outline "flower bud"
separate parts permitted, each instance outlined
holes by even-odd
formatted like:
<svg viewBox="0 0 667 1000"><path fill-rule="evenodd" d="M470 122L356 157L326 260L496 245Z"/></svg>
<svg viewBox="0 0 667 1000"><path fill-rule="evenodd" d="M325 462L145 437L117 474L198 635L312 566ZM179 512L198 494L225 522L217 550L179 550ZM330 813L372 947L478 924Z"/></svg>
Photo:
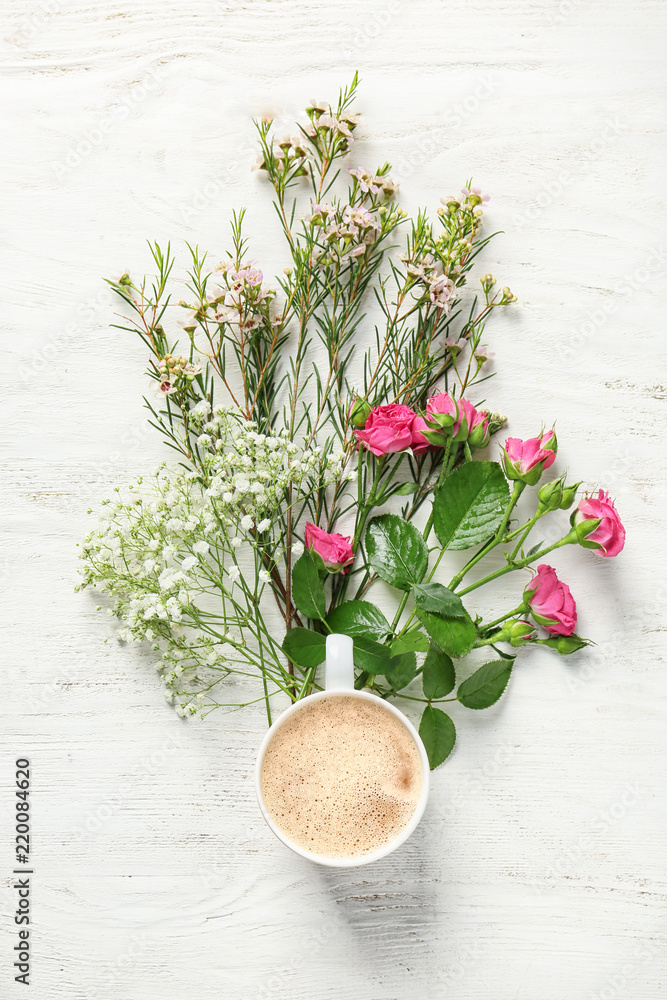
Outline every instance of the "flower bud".
<svg viewBox="0 0 667 1000"><path fill-rule="evenodd" d="M561 509L565 510L571 507L575 500L578 489L581 484L581 481L577 483L563 488L563 497L561 505Z"/></svg>
<svg viewBox="0 0 667 1000"><path fill-rule="evenodd" d="M367 401L362 397L356 397L351 406L348 413L348 419L350 424L357 429L363 429L371 412L371 408Z"/></svg>
<svg viewBox="0 0 667 1000"><path fill-rule="evenodd" d="M589 640L584 639L575 634L570 634L572 635L555 637L544 641L542 644L554 649L561 655L568 655L575 652L589 644Z"/></svg>
<svg viewBox="0 0 667 1000"><path fill-rule="evenodd" d="M472 449L484 448L489 443L490 437L488 414L484 411L477 411L475 420L470 429L468 440L469 447Z"/></svg>
<svg viewBox="0 0 667 1000"><path fill-rule="evenodd" d="M428 427L436 431L451 431L445 436L452 437L451 430L458 422L459 418L459 411L455 400L452 400L452 412L437 411L427 408L425 415L425 420Z"/></svg>
<svg viewBox="0 0 667 1000"><path fill-rule="evenodd" d="M494 412L488 414L490 435L493 435L507 423L507 416Z"/></svg>
<svg viewBox="0 0 667 1000"><path fill-rule="evenodd" d="M527 644L536 638L536 628L530 623L524 620L518 619L504 623L501 633L495 637L495 641L508 642L514 647L519 647Z"/></svg>
<svg viewBox="0 0 667 1000"><path fill-rule="evenodd" d="M554 511L560 509L568 509L574 501L580 483L569 486L564 486L564 475L555 480L544 484L538 489L538 513L543 514L549 511Z"/></svg>
<svg viewBox="0 0 667 1000"><path fill-rule="evenodd" d="M603 490L598 490L598 497L588 497L581 500L571 517L570 521L576 534L577 541L584 547L596 550L597 554L607 558L615 556L624 548L626 532L615 506L609 494Z"/></svg>
<svg viewBox="0 0 667 1000"><path fill-rule="evenodd" d="M538 624L542 625L551 636L569 636L574 634L577 618L576 603L568 586L559 580L554 569L546 564L540 564L535 575L524 590L524 604L528 606L532 616Z"/></svg>
<svg viewBox="0 0 667 1000"><path fill-rule="evenodd" d="M328 533L311 522L306 522L304 539L306 548L321 558L323 565L329 573L348 572L350 566L354 559L354 552L351 545L350 537L345 537L337 533Z"/></svg>
<svg viewBox="0 0 667 1000"><path fill-rule="evenodd" d="M544 484L538 489L538 513L544 513L560 509L563 492L563 477Z"/></svg>
<svg viewBox="0 0 667 1000"><path fill-rule="evenodd" d="M425 417L417 417L417 426L413 426L413 451L418 454L428 450L427 444L434 447L444 447L451 438L451 430L439 429L431 422L430 413Z"/></svg>
<svg viewBox="0 0 667 1000"><path fill-rule="evenodd" d="M551 430L534 438L523 440L516 438L509 438L501 450L503 469L508 479L522 482L530 486L537 485L544 471L552 465L556 457L557 444L555 432Z"/></svg>

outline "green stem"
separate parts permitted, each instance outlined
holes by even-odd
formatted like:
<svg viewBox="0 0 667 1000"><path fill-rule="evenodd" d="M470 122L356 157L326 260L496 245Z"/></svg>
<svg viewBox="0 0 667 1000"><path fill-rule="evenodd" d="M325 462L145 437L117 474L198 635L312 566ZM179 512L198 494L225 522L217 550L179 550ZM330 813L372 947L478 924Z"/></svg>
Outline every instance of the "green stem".
<svg viewBox="0 0 667 1000"><path fill-rule="evenodd" d="M454 702L458 700L458 697L435 699L429 699L416 696L410 696L396 692L391 692L391 697L394 697L412 701L420 702L430 704L434 704L446 702Z"/></svg>
<svg viewBox="0 0 667 1000"><path fill-rule="evenodd" d="M520 481L515 481L511 497L501 524L496 533L496 537L500 540L504 535L512 512L525 488L526 484Z"/></svg>
<svg viewBox="0 0 667 1000"><path fill-rule="evenodd" d="M367 520L376 500L376 491L380 481L387 456L382 456L377 463L377 468L369 494L365 502L361 502L361 474L359 470L358 512L355 530L351 544L356 557L357 548ZM333 594L336 606L343 602L352 572L341 578L342 582L339 589Z"/></svg>
<svg viewBox="0 0 667 1000"><path fill-rule="evenodd" d="M487 624L483 624L480 630L481 632L485 632L497 625L503 622L517 614L526 613L526 608L524 602L516 608L493 621Z"/></svg>
<svg viewBox="0 0 667 1000"><path fill-rule="evenodd" d="M400 601L396 614L392 623L392 631L395 632L408 599L409 595L409 591L405 591Z"/></svg>
<svg viewBox="0 0 667 1000"><path fill-rule="evenodd" d="M550 546L535 553L521 561L512 563L492 573L459 592L460 597L508 573L518 569L524 568L536 559L541 558L548 553L567 544L576 543L577 541L576 531L573 529L564 538Z"/></svg>
<svg viewBox="0 0 667 1000"><path fill-rule="evenodd" d="M514 560L517 554L525 542L530 532L537 521L542 515L542 513L538 511L527 523L522 533L520 533L518 541L511 554L511 559Z"/></svg>

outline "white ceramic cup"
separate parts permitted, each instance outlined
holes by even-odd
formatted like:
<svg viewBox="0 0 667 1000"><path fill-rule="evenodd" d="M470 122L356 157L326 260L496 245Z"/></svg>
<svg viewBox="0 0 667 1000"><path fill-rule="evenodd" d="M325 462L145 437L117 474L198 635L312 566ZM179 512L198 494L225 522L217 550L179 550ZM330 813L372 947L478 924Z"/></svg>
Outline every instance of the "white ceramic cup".
<svg viewBox="0 0 667 1000"><path fill-rule="evenodd" d="M294 703L273 723L262 742L257 759L255 775L256 792L260 808L266 822L277 838L299 855L317 863L332 867L354 867L367 864L385 857L403 844L416 828L424 812L428 798L430 773L427 754L420 736L409 720L397 708L372 693L354 690L353 639L343 634L330 634L326 640L326 669L325 690ZM262 794L261 775L264 756L277 730L291 717L315 700L325 698L336 694L376 703L396 717L408 731L418 749L422 772L421 794L416 808L409 822L394 839L374 852L352 858L333 858L308 851L296 844L276 825L268 811Z"/></svg>

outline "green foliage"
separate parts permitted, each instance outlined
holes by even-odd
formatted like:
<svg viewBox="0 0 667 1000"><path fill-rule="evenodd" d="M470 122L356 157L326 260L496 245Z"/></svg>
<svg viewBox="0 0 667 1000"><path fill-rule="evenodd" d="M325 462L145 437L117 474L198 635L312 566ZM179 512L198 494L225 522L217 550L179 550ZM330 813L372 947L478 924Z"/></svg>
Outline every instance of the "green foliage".
<svg viewBox="0 0 667 1000"><path fill-rule="evenodd" d="M283 650L290 661L306 668L317 666L325 661L325 636L319 633L303 627L295 627L286 633L282 646Z"/></svg>
<svg viewBox="0 0 667 1000"><path fill-rule="evenodd" d="M468 654L473 648L477 634L475 626L467 612L462 619L419 610L417 614L428 634L442 650L452 657L459 658Z"/></svg>
<svg viewBox="0 0 667 1000"><path fill-rule="evenodd" d="M318 571L318 567L309 551L307 549L295 564L292 573L292 596L297 609L309 618L324 620L326 607L324 587Z"/></svg>
<svg viewBox="0 0 667 1000"><path fill-rule="evenodd" d="M332 632L339 632L355 638L372 637L379 641L387 637L391 631L391 627L379 608L369 602L360 600L350 600L339 605L330 612L327 618L327 625Z"/></svg>
<svg viewBox="0 0 667 1000"><path fill-rule="evenodd" d="M428 549L422 534L410 523L393 514L385 514L370 521L367 528L365 542L369 562L371 566L383 580L403 590L409 590L413 584L417 584L423 579L428 567Z"/></svg>
<svg viewBox="0 0 667 1000"><path fill-rule="evenodd" d="M424 695L428 700L436 700L446 697L453 689L455 685L455 669L452 659L436 644L431 641L422 669L422 683Z"/></svg>
<svg viewBox="0 0 667 1000"><path fill-rule="evenodd" d="M436 582L412 586L412 594L418 607L421 611L434 612L454 619L465 619L467 614L460 597L444 586Z"/></svg>
<svg viewBox="0 0 667 1000"><path fill-rule="evenodd" d="M456 550L469 548L488 540L500 524L509 500L509 489L500 465L493 462L471 462L463 465L452 473L437 489L434 499L434 529L442 548Z"/></svg>
<svg viewBox="0 0 667 1000"><path fill-rule="evenodd" d="M472 709L483 709L491 706L501 697L509 681L513 665L513 660L505 658L500 660L492 661L483 665L459 685L457 696L458 701L466 707Z"/></svg>
<svg viewBox="0 0 667 1000"><path fill-rule="evenodd" d="M397 656L393 656L388 662L383 672L385 677L393 691L398 691L406 687L416 677L417 669L416 656L414 652L406 652Z"/></svg>
<svg viewBox="0 0 667 1000"><path fill-rule="evenodd" d="M454 746L456 738L456 731L454 723L447 714L431 705L427 705L423 712L420 724L419 733L426 749L431 769L435 769L448 757Z"/></svg>

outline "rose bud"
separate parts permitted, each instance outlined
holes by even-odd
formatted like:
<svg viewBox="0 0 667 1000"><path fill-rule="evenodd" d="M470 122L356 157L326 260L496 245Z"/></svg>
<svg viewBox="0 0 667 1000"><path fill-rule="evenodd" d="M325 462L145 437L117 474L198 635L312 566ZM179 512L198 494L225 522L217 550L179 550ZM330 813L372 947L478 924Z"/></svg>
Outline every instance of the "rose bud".
<svg viewBox="0 0 667 1000"><path fill-rule="evenodd" d="M564 486L564 475L555 480L544 484L537 490L538 500L538 513L542 514L550 511L570 509L576 497L576 492L581 483L577 483L570 486Z"/></svg>
<svg viewBox="0 0 667 1000"><path fill-rule="evenodd" d="M352 403L348 412L348 421L355 429L363 429L371 412L371 408L367 401L362 397L357 396Z"/></svg>
<svg viewBox="0 0 667 1000"><path fill-rule="evenodd" d="M419 451L426 450L422 443L427 441L431 447L443 447L451 440L458 441L467 438L467 424L461 402L454 399L447 393L441 393L433 396L428 399L425 413L423 417L419 416L413 424L413 431ZM463 432L463 439L461 435L461 423L466 423Z"/></svg>
<svg viewBox="0 0 667 1000"><path fill-rule="evenodd" d="M557 448L556 434L551 430L537 437L524 440L509 437L501 451L503 468L508 479L521 481L527 485L535 485L541 477L544 471L552 465L555 459Z"/></svg>
<svg viewBox="0 0 667 1000"><path fill-rule="evenodd" d="M479 449L485 447L488 443L490 439L490 434L488 414L484 411L480 411L474 410L474 414L471 414L469 418L469 431L468 444L471 449Z"/></svg>
<svg viewBox="0 0 667 1000"><path fill-rule="evenodd" d="M494 641L504 642L508 642L514 647L520 647L534 640L537 634L534 626L530 623L524 620L517 619L504 623L500 634L494 637Z"/></svg>
<svg viewBox="0 0 667 1000"><path fill-rule="evenodd" d="M560 636L544 641L543 644L557 650L560 655L568 655L581 649L590 644L589 641L575 634L565 636Z"/></svg>
<svg viewBox="0 0 667 1000"><path fill-rule="evenodd" d="M577 617L576 604L568 586L559 580L553 567L541 563L537 568L536 574L524 590L524 600L536 622L544 627L550 635L570 636L574 633Z"/></svg>
<svg viewBox="0 0 667 1000"><path fill-rule="evenodd" d="M624 547L626 532L609 493L600 489L597 496L582 499L571 518L571 522L576 531L578 541L583 547L595 549L600 556L609 558L618 555Z"/></svg>
<svg viewBox="0 0 667 1000"><path fill-rule="evenodd" d="M444 438L455 436L459 429L461 420L461 412L458 402L447 393L440 393L429 398L427 402L425 417L429 427L435 431L441 430L445 432Z"/></svg>
<svg viewBox="0 0 667 1000"><path fill-rule="evenodd" d="M304 538L306 548L315 552L320 556L326 569L332 573L345 572L354 559L354 553L350 541L350 537L345 537L337 533L328 533L311 522L306 522Z"/></svg>
<svg viewBox="0 0 667 1000"><path fill-rule="evenodd" d="M467 399L455 399L447 393L441 393L430 397L427 402L425 417L426 423L431 430L444 432L437 441L432 437L428 438L433 443L444 444L447 437L451 437L455 442L467 441L471 433L475 429L475 443L471 443L471 447L483 447L488 441L488 415L484 412L478 411Z"/></svg>

